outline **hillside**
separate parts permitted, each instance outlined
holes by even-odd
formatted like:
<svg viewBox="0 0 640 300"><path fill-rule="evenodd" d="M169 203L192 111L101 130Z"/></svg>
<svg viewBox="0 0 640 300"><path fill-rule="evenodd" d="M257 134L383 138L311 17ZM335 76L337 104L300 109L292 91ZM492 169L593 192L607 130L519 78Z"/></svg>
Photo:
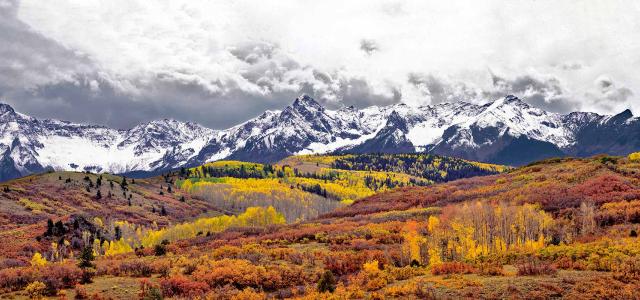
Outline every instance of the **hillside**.
<svg viewBox="0 0 640 300"><path fill-rule="evenodd" d="M190 298L202 296L218 299L255 299L278 298L316 299L370 298L385 299L497 298L538 299L557 298L580 299L635 299L640 285L640 240L637 236L640 229L640 153L626 157L599 156L590 158L564 158L543 161L495 175L469 178L423 186L408 186L382 191L312 220L285 225L285 215L276 209L249 207L236 216L209 216L170 226L156 228L120 222L118 239L94 243L90 248L96 256L95 260L73 258L58 251L53 257L50 250L43 253L45 261L36 252L30 266L13 262L14 267L0 270L0 288L14 297L30 291L28 283L37 281L70 295L83 294L126 298L162 295L166 298ZM261 165L237 162L222 162L166 175L159 182L170 181L181 176L215 183L219 180L283 180L278 174L310 173L333 165L342 160L354 162L354 157L292 157L278 165ZM85 281L80 287L38 275L46 272L58 272L71 278L71 282ZM111 235L108 226L93 225ZM385 168L381 162L390 159L378 157L378 168ZM116 285L125 289L104 288Z"/></svg>
<svg viewBox="0 0 640 300"><path fill-rule="evenodd" d="M423 186L454 179L493 174L507 170L504 166L485 164L458 159L426 154L377 154L351 155L314 155L292 156L272 165L234 161L219 161L173 173L177 187L199 198L204 199L223 209L239 213L252 206L272 206L284 214L289 222L309 219L349 204L356 200L384 191L407 186Z"/></svg>
<svg viewBox="0 0 640 300"><path fill-rule="evenodd" d="M301 156L289 158L278 164L270 165L233 161L221 161L207 164L197 168L185 169L146 179L133 179L115 175L72 172L49 172L0 183L0 237L15 241L0 245L4 257L26 259L36 250L47 252L52 241L80 239L83 231L87 230L95 237L97 233L96 227L104 226L100 235L101 242L114 239L116 223L125 221L141 228L158 228L203 217L222 215L239 215L251 207L274 207L285 216L289 223L313 218L349 204L358 199L401 186L425 185L444 179L437 176L414 176L399 172L343 170L315 162L321 160L330 163L344 159L351 159L358 156ZM447 164L432 164L428 170L446 173L452 169L467 170L467 176L500 172L502 167L481 164L482 168L476 167L475 163L436 156L412 155L416 157L452 161ZM60 233L43 238L48 219L55 223L60 222Z"/></svg>
<svg viewBox="0 0 640 300"><path fill-rule="evenodd" d="M478 201L495 203L523 204L527 203L536 204L546 211L555 214L567 214L582 203L590 203L598 207L610 202L632 201L640 199L640 163L620 157L599 156L585 159L571 158L551 159L531 164L499 175L469 178L432 186L416 188L409 187L375 195L334 213L336 216L357 215L367 213L391 210L400 210L416 207L442 206L464 202L471 203Z"/></svg>
<svg viewBox="0 0 640 300"><path fill-rule="evenodd" d="M51 241L65 238L71 241L72 237L80 237L82 232L76 232L78 225L89 224L90 229L97 221L113 228L113 220L124 220L137 224L165 226L171 223L190 219L205 214L221 214L214 205L191 197L187 194L178 192L174 193L168 190L168 185L158 178L144 179L126 179L120 176L73 172L48 172L0 183L0 239L13 241L0 244L0 250L4 258L16 258L24 255L23 251L31 252L37 249L49 250ZM40 240L47 228L47 220L60 223L58 233Z"/></svg>

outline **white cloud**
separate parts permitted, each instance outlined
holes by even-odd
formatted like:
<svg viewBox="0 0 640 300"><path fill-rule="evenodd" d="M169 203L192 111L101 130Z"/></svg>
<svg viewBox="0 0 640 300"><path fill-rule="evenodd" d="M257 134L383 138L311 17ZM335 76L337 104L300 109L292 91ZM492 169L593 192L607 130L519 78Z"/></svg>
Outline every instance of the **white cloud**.
<svg viewBox="0 0 640 300"><path fill-rule="evenodd" d="M554 78L549 87L558 86L558 90L546 90L556 98L543 100L539 103L553 102L560 98L580 102L582 109L610 113L624 106L631 106L640 113L640 101L633 101L633 93L640 85L640 6L638 1L595 0L591 1L417 1L366 0L354 1L235 0L217 1L180 0L168 1L117 0L107 2L95 0L66 0L52 1L22 0L17 17L43 35L91 59L104 80L128 93L139 93L142 84L160 79L198 85L215 95L240 91L255 96L263 96L275 92L303 90L309 87L327 101L342 101L343 84L355 80L364 81L371 94L391 98L401 91L402 101L412 104L460 98L468 100L496 92L488 68L513 83L523 78ZM592 83L603 74L616 79L616 85L629 91L602 92ZM542 95L531 89L524 89L521 96ZM614 99L615 105L600 105ZM434 91L446 94L434 96Z"/></svg>

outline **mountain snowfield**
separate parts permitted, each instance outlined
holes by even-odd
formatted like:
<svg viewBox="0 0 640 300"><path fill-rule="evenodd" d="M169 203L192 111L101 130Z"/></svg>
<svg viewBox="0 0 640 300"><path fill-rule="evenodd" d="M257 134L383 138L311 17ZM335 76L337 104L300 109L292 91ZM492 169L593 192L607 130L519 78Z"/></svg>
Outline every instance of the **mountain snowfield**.
<svg viewBox="0 0 640 300"><path fill-rule="evenodd" d="M625 154L640 149L640 120L627 110L615 116L605 116L592 113L576 112L565 115L547 112L530 106L513 95L482 105L459 102L415 107L399 104L382 107L374 106L358 110L352 106L330 111L308 96L303 95L281 111L267 111L255 118L226 130L214 130L192 123L165 119L142 124L128 130L118 130L101 126L77 124L55 120L41 120L15 112L9 105L0 104L0 179L4 180L50 169L134 174L148 172L153 173L184 166L192 166L215 160L228 159L262 162L273 162L290 155L335 152L385 152L392 153L424 151L476 160L517 165L548 157L567 155L586 156L600 153Z"/></svg>

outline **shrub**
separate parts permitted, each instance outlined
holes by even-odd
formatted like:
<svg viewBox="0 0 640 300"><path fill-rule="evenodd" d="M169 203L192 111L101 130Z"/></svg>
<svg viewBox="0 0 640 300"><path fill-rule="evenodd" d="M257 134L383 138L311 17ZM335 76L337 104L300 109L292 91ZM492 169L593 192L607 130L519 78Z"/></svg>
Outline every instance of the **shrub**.
<svg viewBox="0 0 640 300"><path fill-rule="evenodd" d="M164 296L168 297L185 296L192 298L203 295L209 291L209 284L202 282L193 281L182 275L177 276L168 278L160 280L160 285Z"/></svg>
<svg viewBox="0 0 640 300"><path fill-rule="evenodd" d="M557 273L556 267L550 263L542 261L535 259L530 259L519 263L515 265L517 269L517 274L520 276L526 276L547 275L552 275Z"/></svg>
<svg viewBox="0 0 640 300"><path fill-rule="evenodd" d="M7 269L0 270L0 288L6 291L13 291L22 289L28 284L36 280L37 273L33 269L29 268L9 268Z"/></svg>
<svg viewBox="0 0 640 300"><path fill-rule="evenodd" d="M360 286L363 286L366 290L371 291L379 290L387 285L392 279L387 273L380 269L379 263L377 260L373 260L373 261L363 264L362 271L357 275L356 280Z"/></svg>
<svg viewBox="0 0 640 300"><path fill-rule="evenodd" d="M466 263L460 262L445 262L438 264L431 267L431 273L434 275L460 274L467 274L476 273L477 269L471 265Z"/></svg>
<svg viewBox="0 0 640 300"><path fill-rule="evenodd" d="M334 274L340 276L354 273L361 269L361 267L366 261L366 257L363 256L356 253L342 252L338 252L334 253L330 253L324 257L324 266Z"/></svg>
<svg viewBox="0 0 640 300"><path fill-rule="evenodd" d="M246 260L236 259L224 259L217 261L206 261L197 267L192 275L195 280L208 283L213 288L229 285L232 285L238 289L243 289L247 287L271 291L292 286L304 284L307 279L303 268L299 266L279 265L271 265L267 266L255 265ZM310 280L317 280L316 277Z"/></svg>
<svg viewBox="0 0 640 300"><path fill-rule="evenodd" d="M632 282L640 278L640 258L634 257L630 257L622 261L615 271L614 276L615 279L626 283Z"/></svg>
<svg viewBox="0 0 640 300"><path fill-rule="evenodd" d="M108 261L108 263L104 265L100 265L98 269L98 274L103 275L123 276L142 277L150 277L154 270L148 263L141 259L133 259L135 260L119 261Z"/></svg>
<svg viewBox="0 0 640 300"><path fill-rule="evenodd" d="M257 292L250 288L246 288L239 293L232 297L231 300L261 300L266 299L266 294L263 292Z"/></svg>
<svg viewBox="0 0 640 300"><path fill-rule="evenodd" d="M166 253L167 252L166 247L164 244L159 244L154 246L154 252L155 256L164 256Z"/></svg>
<svg viewBox="0 0 640 300"><path fill-rule="evenodd" d="M76 285L75 290L75 299L81 300L88 299L89 299L89 295L86 290L82 285Z"/></svg>
<svg viewBox="0 0 640 300"><path fill-rule="evenodd" d="M60 290L66 288L72 288L81 280L83 273L81 269L74 265L52 264L42 271L40 280L46 284L48 291L48 295L54 295Z"/></svg>
<svg viewBox="0 0 640 300"><path fill-rule="evenodd" d="M499 264L485 263L481 263L478 267L478 272L480 275L489 276L502 276L504 275L504 271L503 266Z"/></svg>
<svg viewBox="0 0 640 300"><path fill-rule="evenodd" d="M387 266L386 269L389 274L396 280L404 280L417 276L424 275L424 269L422 268L417 268L408 266L402 267Z"/></svg>
<svg viewBox="0 0 640 300"><path fill-rule="evenodd" d="M44 297L46 293L47 287L43 282L37 281L35 281L26 286L25 291L29 296L32 299L40 299Z"/></svg>
<svg viewBox="0 0 640 300"><path fill-rule="evenodd" d="M161 291L156 285L152 284L149 280L145 278L140 281L140 286L139 299L146 300L162 300L163 296Z"/></svg>

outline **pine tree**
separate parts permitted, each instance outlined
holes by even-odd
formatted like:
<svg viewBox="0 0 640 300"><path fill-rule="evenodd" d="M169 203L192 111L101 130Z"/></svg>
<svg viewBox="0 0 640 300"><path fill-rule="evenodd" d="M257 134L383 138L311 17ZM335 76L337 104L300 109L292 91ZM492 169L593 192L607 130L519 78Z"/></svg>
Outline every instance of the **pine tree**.
<svg viewBox="0 0 640 300"><path fill-rule="evenodd" d="M47 231L45 232L45 236L52 236L53 234L54 224L52 220L50 219L48 219L47 222Z"/></svg>
<svg viewBox="0 0 640 300"><path fill-rule="evenodd" d="M336 280L333 274L330 270L326 270L321 277L318 283L318 291L322 293L327 292L331 292L332 294L335 290L336 286Z"/></svg>
<svg viewBox="0 0 640 300"><path fill-rule="evenodd" d="M85 246L82 250L79 259L78 267L85 269L85 268L89 268L93 267L93 263L92 262L94 259L93 249L89 246Z"/></svg>
<svg viewBox="0 0 640 300"><path fill-rule="evenodd" d="M82 251L80 255L79 260L78 267L82 269L82 274L81 283L85 284L92 282L92 278L95 273L93 269L94 266L92 262L95 258L93 252L92 246L85 246Z"/></svg>
<svg viewBox="0 0 640 300"><path fill-rule="evenodd" d="M115 240L120 240L122 236L120 227L119 226L115 226L114 231L115 231L114 236L115 236Z"/></svg>

